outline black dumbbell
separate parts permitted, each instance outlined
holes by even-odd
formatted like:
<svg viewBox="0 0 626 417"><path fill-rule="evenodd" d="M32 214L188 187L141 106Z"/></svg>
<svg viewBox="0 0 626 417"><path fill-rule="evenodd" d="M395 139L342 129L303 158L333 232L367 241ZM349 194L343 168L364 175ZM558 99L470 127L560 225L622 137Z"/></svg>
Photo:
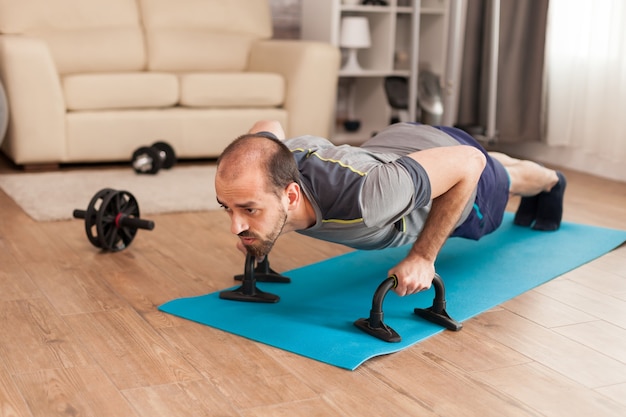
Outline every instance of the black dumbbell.
<svg viewBox="0 0 626 417"><path fill-rule="evenodd" d="M85 220L85 228L88 239L95 246L104 250L115 252L126 248L133 240L138 229L152 230L155 225L153 221L140 219L138 203L132 194L126 191L120 191L109 188L105 188L96 193L90 202L86 210L77 209L73 211L73 217Z"/></svg>
<svg viewBox="0 0 626 417"><path fill-rule="evenodd" d="M140 147L132 154L132 166L136 173L143 174L155 174L161 169L169 169L176 163L176 155L174 149L166 142L159 141L148 147Z"/></svg>

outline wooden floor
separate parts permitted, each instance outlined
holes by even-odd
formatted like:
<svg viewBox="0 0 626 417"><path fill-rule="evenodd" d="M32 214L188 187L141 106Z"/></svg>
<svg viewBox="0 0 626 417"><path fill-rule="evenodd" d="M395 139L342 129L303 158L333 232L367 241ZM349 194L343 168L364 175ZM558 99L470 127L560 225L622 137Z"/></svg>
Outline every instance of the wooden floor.
<svg viewBox="0 0 626 417"><path fill-rule="evenodd" d="M219 212L151 216L158 226L151 232L140 231L129 249L115 254L101 254L87 242L81 221L36 223L0 190L0 416L146 416L361 416L626 416L626 246L466 322L461 333L445 332L396 354L370 360L353 373L158 312L157 306L173 298L203 294L233 285L232 275L243 270L243 257L234 249L235 239L229 234L226 214ZM626 185L568 171L565 220L626 229ZM342 247L292 235L281 238L272 254L272 266L281 272L346 252ZM5 163L0 172L12 170Z"/></svg>

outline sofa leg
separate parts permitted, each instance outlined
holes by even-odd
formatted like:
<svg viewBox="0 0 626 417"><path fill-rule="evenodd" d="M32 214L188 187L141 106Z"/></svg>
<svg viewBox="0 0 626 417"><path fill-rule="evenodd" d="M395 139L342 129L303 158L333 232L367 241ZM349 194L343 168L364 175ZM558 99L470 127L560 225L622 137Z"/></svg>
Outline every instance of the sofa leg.
<svg viewBox="0 0 626 417"><path fill-rule="evenodd" d="M56 163L40 163L38 164L25 164L21 166L23 171L26 172L35 172L54 171L58 171L60 167L60 164Z"/></svg>

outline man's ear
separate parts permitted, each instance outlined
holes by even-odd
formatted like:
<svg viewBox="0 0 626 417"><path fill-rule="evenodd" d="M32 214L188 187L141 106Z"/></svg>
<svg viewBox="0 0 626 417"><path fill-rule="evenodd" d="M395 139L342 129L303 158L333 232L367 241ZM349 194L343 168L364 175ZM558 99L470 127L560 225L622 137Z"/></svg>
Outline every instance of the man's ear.
<svg viewBox="0 0 626 417"><path fill-rule="evenodd" d="M300 186L295 182L288 184L285 189L285 193L288 199L288 208L291 209L295 208L301 200L302 196L302 192Z"/></svg>

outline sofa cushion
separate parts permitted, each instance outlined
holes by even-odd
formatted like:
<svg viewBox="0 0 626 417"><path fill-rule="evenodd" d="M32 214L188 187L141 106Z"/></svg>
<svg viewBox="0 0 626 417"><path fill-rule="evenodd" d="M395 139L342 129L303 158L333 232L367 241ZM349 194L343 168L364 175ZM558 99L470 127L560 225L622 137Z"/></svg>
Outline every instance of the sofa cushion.
<svg viewBox="0 0 626 417"><path fill-rule="evenodd" d="M180 75L180 105L191 107L278 107L284 103L285 93L285 80L281 75L272 73L247 73L193 73Z"/></svg>
<svg viewBox="0 0 626 417"><path fill-rule="evenodd" d="M58 70L62 74L77 72L116 71L133 71L145 69L146 58L143 34L140 22L137 0L0 0L0 33L27 35L39 38L45 41L48 45Z"/></svg>
<svg viewBox="0 0 626 417"><path fill-rule="evenodd" d="M139 108L156 108L174 106L178 101L179 93L177 77L173 74L159 73L113 73L111 74L86 74L65 76L62 81L66 105L69 110L89 110Z"/></svg>
<svg viewBox="0 0 626 417"><path fill-rule="evenodd" d="M246 68L250 46L254 40L271 38L272 34L272 22L268 0L140 0L148 50L148 69L162 71L239 71Z"/></svg>
<svg viewBox="0 0 626 417"><path fill-rule="evenodd" d="M128 160L136 148L157 141L165 141L171 144L180 158L218 157L229 143L258 120L278 120L284 127L288 128L288 115L284 109L269 108L255 109L194 109L174 107L168 109L89 111L68 113L66 120L67 130L67 140L64 144L67 150L67 160L77 162Z"/></svg>

